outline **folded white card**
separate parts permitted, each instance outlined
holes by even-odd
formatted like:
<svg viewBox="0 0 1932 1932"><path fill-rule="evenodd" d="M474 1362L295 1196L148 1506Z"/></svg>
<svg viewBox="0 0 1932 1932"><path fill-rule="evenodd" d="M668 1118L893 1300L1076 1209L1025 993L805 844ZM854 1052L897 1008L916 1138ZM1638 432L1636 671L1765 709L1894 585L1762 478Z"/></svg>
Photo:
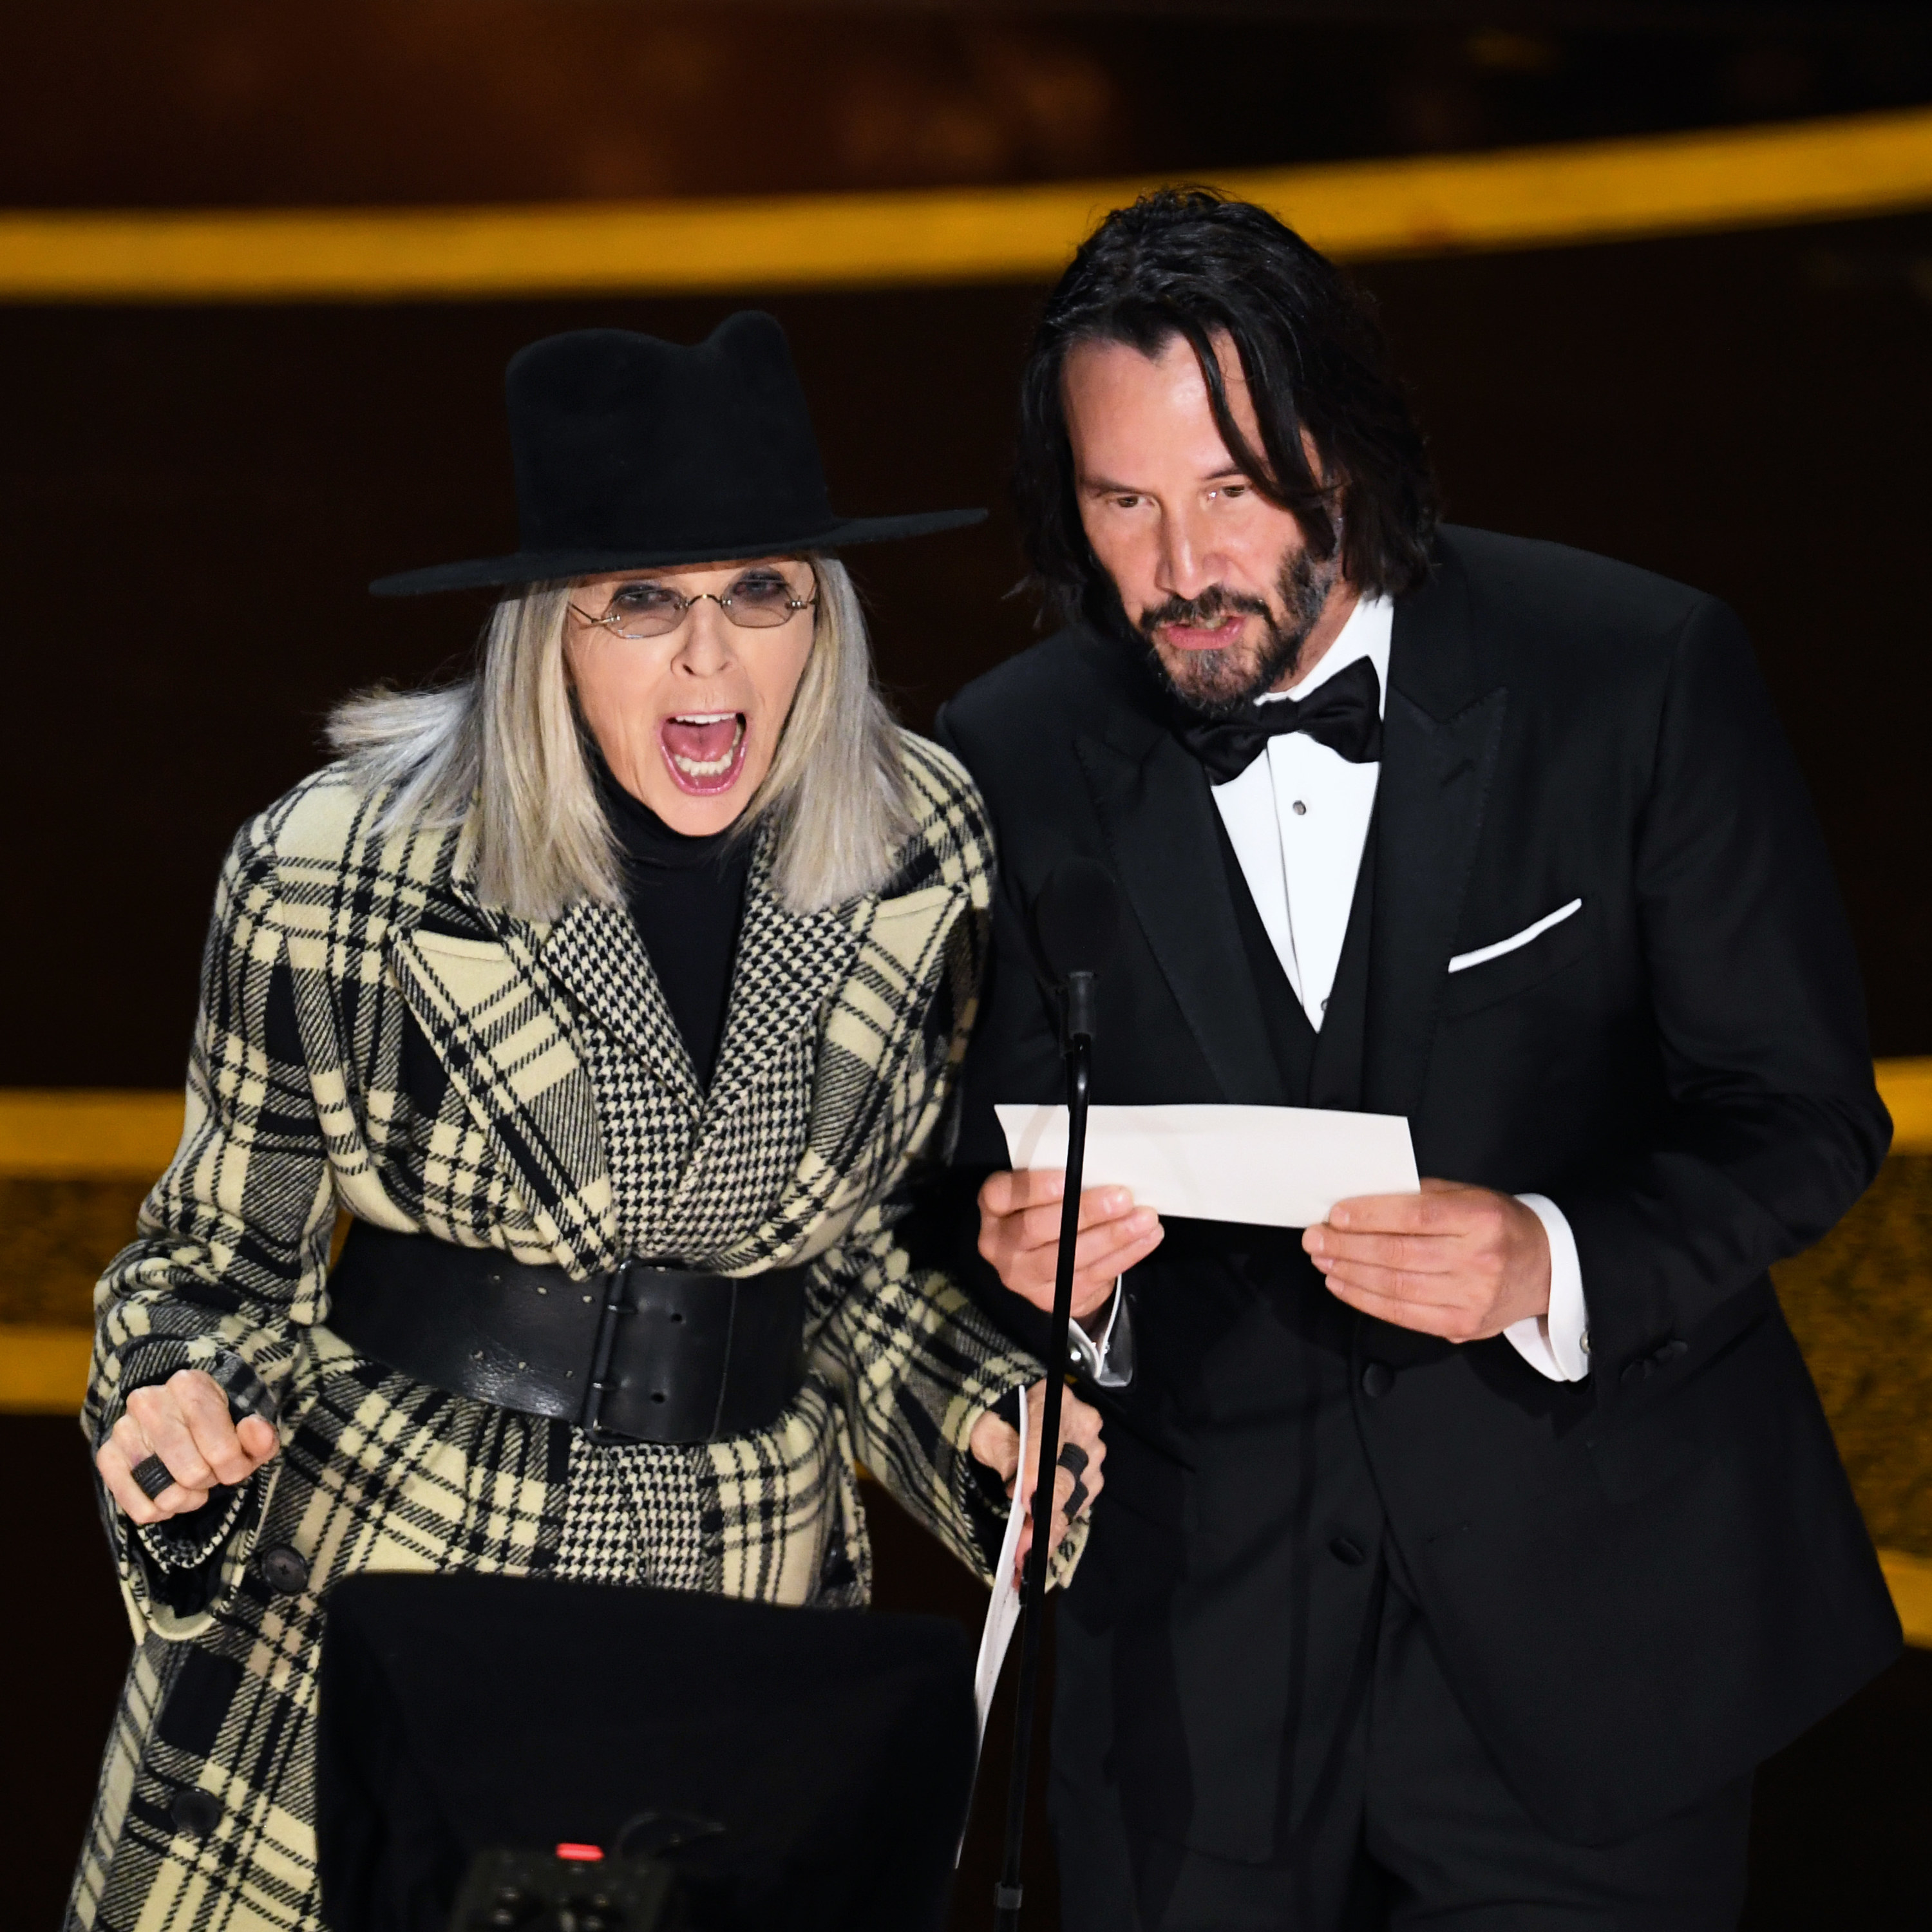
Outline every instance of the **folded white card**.
<svg viewBox="0 0 1932 1932"><path fill-rule="evenodd" d="M1018 1547L1030 1500L1016 1477L976 1664L975 1697L980 1741L983 1743L984 1730L1011 1639L1021 1616L1022 1600L1016 1570ZM1023 1398L1018 1406L1018 1470L1024 1472L1030 1417L1028 1403Z"/></svg>
<svg viewBox="0 0 1932 1932"><path fill-rule="evenodd" d="M1406 1118L1320 1109L1203 1104L1133 1107L1095 1106L1089 1112L1084 1185L1126 1186L1137 1203L1168 1216L1298 1228L1324 1222L1335 1202L1357 1196L1419 1192L1419 1179ZM1065 1107L1010 1104L995 1107L1014 1168L1064 1167L1067 1152L1067 1114Z"/></svg>

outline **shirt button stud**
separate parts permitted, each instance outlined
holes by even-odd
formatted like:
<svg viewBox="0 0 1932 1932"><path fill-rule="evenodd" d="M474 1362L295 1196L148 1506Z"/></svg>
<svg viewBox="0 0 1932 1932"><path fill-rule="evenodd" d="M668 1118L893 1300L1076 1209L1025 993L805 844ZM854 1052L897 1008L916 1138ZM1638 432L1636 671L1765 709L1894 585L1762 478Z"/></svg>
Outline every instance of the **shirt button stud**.
<svg viewBox="0 0 1932 1932"><path fill-rule="evenodd" d="M1304 802L1299 800L1294 800L1292 805L1292 811L1296 816L1306 815L1307 808Z"/></svg>
<svg viewBox="0 0 1932 1932"><path fill-rule="evenodd" d="M1386 1395L1394 1387L1395 1372L1388 1364L1372 1360L1365 1366L1361 1376L1361 1386L1365 1394L1372 1400L1377 1400Z"/></svg>

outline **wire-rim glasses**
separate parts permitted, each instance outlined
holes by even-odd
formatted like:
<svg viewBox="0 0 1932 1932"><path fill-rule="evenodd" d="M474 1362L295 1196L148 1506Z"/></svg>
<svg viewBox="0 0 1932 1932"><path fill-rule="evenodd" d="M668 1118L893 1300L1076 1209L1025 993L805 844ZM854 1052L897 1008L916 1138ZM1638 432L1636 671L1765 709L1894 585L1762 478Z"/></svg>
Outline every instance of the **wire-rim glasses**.
<svg viewBox="0 0 1932 1932"><path fill-rule="evenodd" d="M617 585L603 614L592 614L573 602L570 608L584 622L605 628L618 638L635 640L661 638L679 629L695 603L708 599L717 604L728 620L737 628L776 628L816 604L816 586L804 596L781 572L764 568L742 573L722 594L702 592L688 596L666 584L645 578Z"/></svg>

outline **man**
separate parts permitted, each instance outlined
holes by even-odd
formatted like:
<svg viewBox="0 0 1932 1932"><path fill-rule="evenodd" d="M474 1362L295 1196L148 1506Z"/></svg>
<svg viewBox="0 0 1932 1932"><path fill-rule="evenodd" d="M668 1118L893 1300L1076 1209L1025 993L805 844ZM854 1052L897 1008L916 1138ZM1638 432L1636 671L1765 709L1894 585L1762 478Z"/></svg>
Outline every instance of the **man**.
<svg viewBox="0 0 1932 1932"><path fill-rule="evenodd" d="M1628 567L1550 545L1436 526L1422 446L1364 302L1324 260L1258 208L1167 192L1108 218L1050 297L1024 380L1019 495L1036 572L1072 621L954 700L940 726L986 793L1003 852L994 960L968 1066L958 1160L969 1180L1009 1165L992 1106L1062 1096L1055 1018L1029 953L1028 909L1055 862L1082 854L1112 868L1130 912L1120 955L1100 982L1092 1096L1099 1103L1284 1103L1406 1115L1424 1180L1420 1196L1350 1202L1304 1234L1157 1220L1107 1189L1084 1200L1076 1311L1110 1424L1108 1500L1060 1618L1052 1791L1070 1928L1723 1927L1740 1909L1752 1769L1892 1658L1900 1629L1766 1267L1821 1237L1870 1181L1890 1137L1873 1084L1856 968L1817 828L1736 616L1714 600ZM980 1192L978 1291L1035 1341L1050 1294L1060 1176L992 1172Z"/></svg>

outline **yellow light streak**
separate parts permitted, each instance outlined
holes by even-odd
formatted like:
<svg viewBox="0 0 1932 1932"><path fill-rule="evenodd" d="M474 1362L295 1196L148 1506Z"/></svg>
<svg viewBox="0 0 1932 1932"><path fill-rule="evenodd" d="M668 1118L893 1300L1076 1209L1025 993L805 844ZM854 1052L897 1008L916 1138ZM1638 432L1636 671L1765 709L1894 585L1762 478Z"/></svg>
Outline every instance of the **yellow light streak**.
<svg viewBox="0 0 1932 1932"><path fill-rule="evenodd" d="M0 300L16 302L348 302L876 287L1051 279L1103 213L1156 183L1144 178L1010 188L665 202L404 209L0 214ZM1276 210L1327 252L1346 260L1532 248L1839 218L1932 206L1932 111L1913 110L1747 129L1215 175L1217 185Z"/></svg>

